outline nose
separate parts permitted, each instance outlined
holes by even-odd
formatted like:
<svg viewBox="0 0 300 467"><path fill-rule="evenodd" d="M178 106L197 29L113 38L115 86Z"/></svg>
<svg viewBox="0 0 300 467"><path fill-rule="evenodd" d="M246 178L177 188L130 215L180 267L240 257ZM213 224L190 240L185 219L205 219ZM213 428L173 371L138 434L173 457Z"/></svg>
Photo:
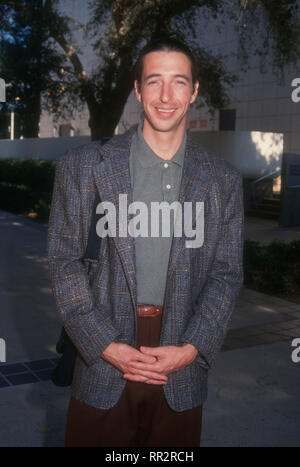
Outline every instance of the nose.
<svg viewBox="0 0 300 467"><path fill-rule="evenodd" d="M163 83L161 87L161 93L160 97L161 101L165 103L171 100L172 96L172 91L171 84L167 83Z"/></svg>

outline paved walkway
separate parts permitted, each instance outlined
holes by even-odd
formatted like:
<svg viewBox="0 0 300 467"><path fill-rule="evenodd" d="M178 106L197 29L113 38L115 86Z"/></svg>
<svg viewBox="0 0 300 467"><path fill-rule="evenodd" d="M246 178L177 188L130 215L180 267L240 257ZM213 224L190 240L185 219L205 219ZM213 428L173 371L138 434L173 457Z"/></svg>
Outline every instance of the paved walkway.
<svg viewBox="0 0 300 467"><path fill-rule="evenodd" d="M48 268L45 257L46 237L46 227L25 219L0 211L0 253L1 257L0 284L1 313L0 318L0 338L5 338L7 363L0 365L0 446L63 446L66 413L69 396L69 388L56 388L48 378L56 357L55 345L60 329L60 324L49 285ZM238 299L225 343L209 378L209 396L204 408L202 446L298 446L300 442L300 363L293 363L291 356L293 349L292 340L300 336L300 305L243 288Z"/></svg>
<svg viewBox="0 0 300 467"><path fill-rule="evenodd" d="M279 227L277 221L268 219L263 219L251 217L250 216L245 218L245 239L249 240L258 241L261 243L266 244L270 243L274 241L280 241L289 242L295 240L300 240L300 226L290 227Z"/></svg>

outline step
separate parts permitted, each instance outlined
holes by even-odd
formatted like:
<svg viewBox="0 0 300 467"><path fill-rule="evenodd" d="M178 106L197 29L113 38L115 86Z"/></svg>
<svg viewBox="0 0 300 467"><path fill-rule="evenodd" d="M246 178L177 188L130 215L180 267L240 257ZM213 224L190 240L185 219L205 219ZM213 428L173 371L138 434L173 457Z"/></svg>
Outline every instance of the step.
<svg viewBox="0 0 300 467"><path fill-rule="evenodd" d="M280 198L263 198L260 202L260 203L264 203L270 205L280 205Z"/></svg>
<svg viewBox="0 0 300 467"><path fill-rule="evenodd" d="M254 209L265 211L269 211L271 212L278 213L279 215L280 209L280 204L270 204L262 202L263 203L256 204L258 205L253 206L253 210Z"/></svg>
<svg viewBox="0 0 300 467"><path fill-rule="evenodd" d="M251 216L256 217L268 219L278 220L279 218L279 213L271 212L273 211L254 209L256 208L252 208L248 211L247 212L247 216Z"/></svg>

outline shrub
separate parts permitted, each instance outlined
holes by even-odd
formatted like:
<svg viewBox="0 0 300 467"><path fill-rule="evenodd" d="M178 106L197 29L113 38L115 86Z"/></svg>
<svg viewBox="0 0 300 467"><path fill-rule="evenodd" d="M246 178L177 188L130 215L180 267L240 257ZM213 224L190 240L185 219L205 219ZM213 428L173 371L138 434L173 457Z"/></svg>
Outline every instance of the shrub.
<svg viewBox="0 0 300 467"><path fill-rule="evenodd" d="M55 161L40 160L32 159L18 159L4 158L0 160L0 182L3 182L18 185L23 185L28 187L35 192L42 192L51 193L53 185L55 172Z"/></svg>
<svg viewBox="0 0 300 467"><path fill-rule="evenodd" d="M36 214L38 220L47 221L49 216L51 196L53 187L55 171L55 161L28 159L12 159L6 158L0 160L0 208L9 211L19 214L37 213Z"/></svg>
<svg viewBox="0 0 300 467"><path fill-rule="evenodd" d="M49 217L50 209L50 202L46 201L43 199L39 199L38 203L35 204L34 211L37 215L37 218L40 220L47 221Z"/></svg>
<svg viewBox="0 0 300 467"><path fill-rule="evenodd" d="M268 245L262 245L257 242L249 241L245 241L244 250L244 284L248 287L259 291L281 296L296 295L300 295L300 241L294 241L290 243L280 242L274 242Z"/></svg>

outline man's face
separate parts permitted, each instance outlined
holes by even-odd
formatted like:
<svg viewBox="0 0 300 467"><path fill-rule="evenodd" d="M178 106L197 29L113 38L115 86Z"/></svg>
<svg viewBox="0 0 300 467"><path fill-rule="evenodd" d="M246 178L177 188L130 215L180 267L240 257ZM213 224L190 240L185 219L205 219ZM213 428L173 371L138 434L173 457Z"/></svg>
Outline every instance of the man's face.
<svg viewBox="0 0 300 467"><path fill-rule="evenodd" d="M193 86L190 60L186 55L180 52L168 51L159 51L147 54L144 59L143 69L141 83L141 89L139 89L137 81L135 81L135 87L137 99L143 104L145 115L145 120L144 124L149 124L153 130L161 132L168 132L185 127L187 112L191 103L195 101L198 91L199 82Z"/></svg>

